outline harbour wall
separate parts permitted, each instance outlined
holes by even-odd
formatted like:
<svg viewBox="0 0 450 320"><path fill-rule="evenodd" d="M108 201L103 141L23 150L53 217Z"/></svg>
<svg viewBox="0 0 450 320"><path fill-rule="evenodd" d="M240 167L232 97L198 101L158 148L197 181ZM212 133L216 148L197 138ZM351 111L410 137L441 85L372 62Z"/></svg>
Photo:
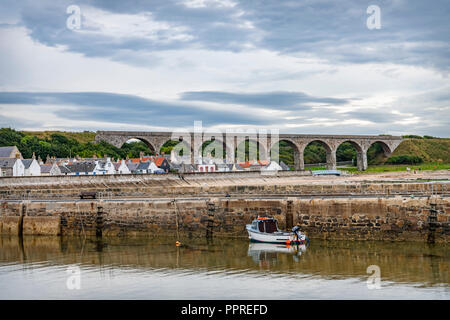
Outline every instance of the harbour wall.
<svg viewBox="0 0 450 320"><path fill-rule="evenodd" d="M403 181L375 180L377 181L349 180L345 177L313 177L287 171L278 173L274 175L263 175L259 172L194 174L179 176L173 174L165 175L123 175L89 176L25 177L0 178L0 200L34 199L38 200L73 199L79 198L81 191L90 192L96 192L98 198L108 199L119 198L171 198L191 196L219 197L228 195L280 195L284 196L297 195L381 195L426 195L433 194L448 195L450 183L446 181L423 181L419 180Z"/></svg>
<svg viewBox="0 0 450 320"><path fill-rule="evenodd" d="M77 200L61 201L3 201L0 206L0 233L4 235L87 235L118 236L148 236L171 235L175 237L203 237L207 235L214 237L246 237L245 225L251 222L257 216L272 216L277 218L282 229L288 229L297 224L312 239L317 238L333 240L360 240L427 241L431 235L436 242L448 243L450 239L450 202L448 197L437 196L416 198L396 196L397 197L321 198L302 199L294 197L282 199L254 199L212 198L208 201L201 200L103 200L81 201Z"/></svg>

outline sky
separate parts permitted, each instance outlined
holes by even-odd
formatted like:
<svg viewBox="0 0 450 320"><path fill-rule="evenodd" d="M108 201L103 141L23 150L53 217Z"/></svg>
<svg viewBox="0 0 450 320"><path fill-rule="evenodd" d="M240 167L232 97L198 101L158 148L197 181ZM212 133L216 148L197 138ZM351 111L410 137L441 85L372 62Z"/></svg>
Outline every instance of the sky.
<svg viewBox="0 0 450 320"><path fill-rule="evenodd" d="M202 121L204 128L223 132L227 129L277 129L281 133L316 134L400 135L411 134L450 137L450 2L446 0L421 1L417 0L339 0L241 0L134 0L124 1L102 0L39 0L0 0L0 127L10 127L19 130L62 130L66 131L99 130L155 131L192 130L195 121ZM380 9L376 12L367 9L374 5ZM373 28L375 20L380 28Z"/></svg>

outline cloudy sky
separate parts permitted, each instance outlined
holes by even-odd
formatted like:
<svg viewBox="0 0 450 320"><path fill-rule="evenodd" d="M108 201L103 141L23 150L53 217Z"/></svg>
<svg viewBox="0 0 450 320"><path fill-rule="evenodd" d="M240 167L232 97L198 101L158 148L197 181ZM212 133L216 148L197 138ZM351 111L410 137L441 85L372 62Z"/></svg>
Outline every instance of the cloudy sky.
<svg viewBox="0 0 450 320"><path fill-rule="evenodd" d="M230 128L252 128L279 129L281 133L363 134L414 134L450 137L450 1L382 0L375 1L353 0L157 0L135 0L123 1L101 0L41 1L0 0L0 127L31 130L153 130L170 131L174 128L192 128L195 120L202 120L204 127L219 130ZM367 9L371 4L380 7L381 29L369 29ZM71 4L80 8L80 24L77 30L77 11L67 10Z"/></svg>

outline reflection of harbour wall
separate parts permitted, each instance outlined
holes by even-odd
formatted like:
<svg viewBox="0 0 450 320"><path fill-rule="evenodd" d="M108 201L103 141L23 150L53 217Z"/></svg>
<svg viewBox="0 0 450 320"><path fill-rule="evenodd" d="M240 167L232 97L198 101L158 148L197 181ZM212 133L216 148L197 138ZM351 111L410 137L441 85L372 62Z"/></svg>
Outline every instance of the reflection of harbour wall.
<svg viewBox="0 0 450 320"><path fill-rule="evenodd" d="M203 200L181 201L152 200L126 201L81 201L47 202L43 201L3 202L0 208L0 229L3 234L25 234L45 235L68 234L93 235L100 227L104 235L149 235L176 234L177 228L181 235L205 236L208 226L212 226L214 237L229 236L242 237L246 236L245 225L258 215L270 215L278 219L281 228L288 228L298 223L311 238L365 240L426 240L429 232L428 221L432 203L436 204L438 224L435 231L436 242L450 242L450 203L448 198L435 197L431 199L425 198L394 197L396 198L353 198L315 199L309 200L292 198L288 200L247 200L233 199L225 200L215 199L213 216L208 216L208 203Z"/></svg>
<svg viewBox="0 0 450 320"><path fill-rule="evenodd" d="M166 276L170 272L201 272L207 270L218 271L218 265L234 273L242 274L270 270L281 273L288 270L290 274L311 274L335 279L356 276L367 279L367 266L375 264L380 267L383 281L414 282L429 285L450 283L448 268L449 251L447 245L429 246L425 243L411 242L396 243L363 241L350 243L346 242L313 241L297 261L293 259L293 254L269 251L258 256L257 262L248 254L249 244L245 241L218 239L208 244L202 239L183 239L189 247L175 247L172 240L165 238L155 238L150 241L144 238L128 238L106 237L100 240L88 237L52 237L34 236L14 237L2 236L0 240L0 262L25 262L24 268L30 270L49 265L66 265L81 264L89 269L93 266L103 267L113 273L121 267L139 269L149 272L162 272L162 276Z"/></svg>

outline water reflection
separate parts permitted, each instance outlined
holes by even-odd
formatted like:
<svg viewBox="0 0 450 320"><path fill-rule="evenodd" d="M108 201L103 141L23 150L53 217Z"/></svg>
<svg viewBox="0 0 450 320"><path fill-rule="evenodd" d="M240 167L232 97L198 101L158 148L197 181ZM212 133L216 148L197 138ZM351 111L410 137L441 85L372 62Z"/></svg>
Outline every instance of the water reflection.
<svg viewBox="0 0 450 320"><path fill-rule="evenodd" d="M297 294L301 287L308 286L308 298L404 298L449 298L450 282L449 278L450 252L447 245L439 244L431 246L421 243L379 242L331 242L315 240L308 246L285 246L251 243L246 240L215 239L209 243L202 239L184 239L182 247L176 247L174 238L119 238L47 237L0 237L0 298L36 298L36 291L46 292L41 298L87 297L100 298L203 298L282 298L283 294ZM75 292L64 292L67 265L79 265L82 269L84 287L89 286L90 291L84 291L82 296ZM378 292L368 292L365 282L368 276L366 270L369 265L378 265L381 270L382 285L386 288ZM261 276L284 291L275 297L258 288ZM120 286L120 290L112 290L113 286ZM411 290L411 286L420 289Z"/></svg>
<svg viewBox="0 0 450 320"><path fill-rule="evenodd" d="M254 262L262 268L270 269L271 266L277 265L278 261L280 255L287 255L292 257L293 261L298 262L300 257L302 253L306 251L306 245L292 245L294 246L286 245L273 244L261 243L249 243L248 254L252 258Z"/></svg>

